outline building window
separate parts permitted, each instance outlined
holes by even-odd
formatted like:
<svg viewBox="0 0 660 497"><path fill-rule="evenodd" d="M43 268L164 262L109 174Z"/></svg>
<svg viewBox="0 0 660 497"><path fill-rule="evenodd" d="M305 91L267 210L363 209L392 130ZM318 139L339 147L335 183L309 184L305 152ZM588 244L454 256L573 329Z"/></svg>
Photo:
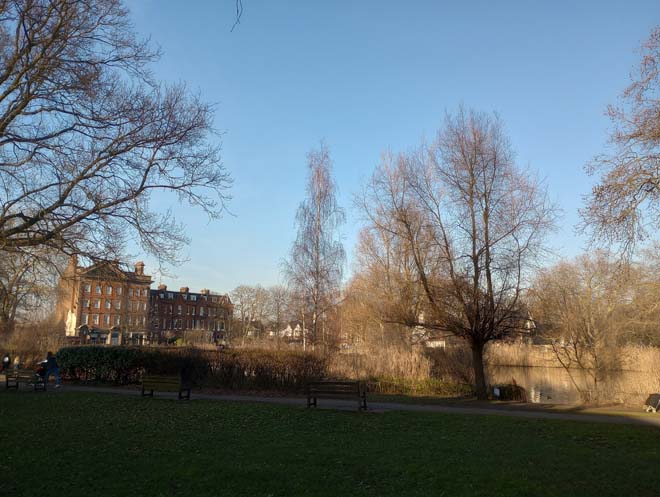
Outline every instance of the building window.
<svg viewBox="0 0 660 497"><path fill-rule="evenodd" d="M147 310L147 304L148 303L144 302L142 304L142 310L145 311Z"/></svg>
<svg viewBox="0 0 660 497"><path fill-rule="evenodd" d="M180 305L177 306L178 314L179 315L183 314L182 313L182 306Z"/></svg>
<svg viewBox="0 0 660 497"><path fill-rule="evenodd" d="M95 325L99 325L99 314L94 314L93 317L93 324Z"/></svg>
<svg viewBox="0 0 660 497"><path fill-rule="evenodd" d="M200 311L199 313L200 317L203 317L204 315L204 307L202 307L204 306L200 307Z"/></svg>
<svg viewBox="0 0 660 497"><path fill-rule="evenodd" d="M192 315L195 316L196 312L196 307L193 306L192 309Z"/></svg>
<svg viewBox="0 0 660 497"><path fill-rule="evenodd" d="M97 298L94 302L94 308L99 309L101 308L101 301L98 299Z"/></svg>
<svg viewBox="0 0 660 497"><path fill-rule="evenodd" d="M95 289L95 293L97 294L101 294L102 292L102 290L101 285L96 285Z"/></svg>
<svg viewBox="0 0 660 497"><path fill-rule="evenodd" d="M84 312L81 316L81 324L88 325L89 323L88 324L89 319L89 315L85 313Z"/></svg>
<svg viewBox="0 0 660 497"><path fill-rule="evenodd" d="M147 289L145 288L143 289L142 290L142 296L147 296Z"/></svg>
<svg viewBox="0 0 660 497"><path fill-rule="evenodd" d="M91 291L91 285L89 284L84 284L83 287L83 292L88 293L92 292Z"/></svg>
<svg viewBox="0 0 660 497"><path fill-rule="evenodd" d="M90 306L90 300L88 299L84 299L82 302L83 309L84 308L89 308Z"/></svg>
<svg viewBox="0 0 660 497"><path fill-rule="evenodd" d="M121 301L119 300L118 299L115 303L115 309L120 310L121 308Z"/></svg>
<svg viewBox="0 0 660 497"><path fill-rule="evenodd" d="M114 325L119 326L120 324L120 315L115 315L114 318Z"/></svg>
<svg viewBox="0 0 660 497"><path fill-rule="evenodd" d="M111 295L112 293L112 286L106 286L106 293L107 295Z"/></svg>
<svg viewBox="0 0 660 497"><path fill-rule="evenodd" d="M112 302L109 300L105 300L105 309L111 309L112 307Z"/></svg>
<svg viewBox="0 0 660 497"><path fill-rule="evenodd" d="M195 295L190 295L190 300L193 301L197 301L197 296Z"/></svg>
<svg viewBox="0 0 660 497"><path fill-rule="evenodd" d="M106 325L110 325L111 320L110 319L110 315L106 314L105 316L104 314L104 324Z"/></svg>
<svg viewBox="0 0 660 497"><path fill-rule="evenodd" d="M169 292L167 294L167 298L169 299L173 299L173 293Z"/></svg>
<svg viewBox="0 0 660 497"><path fill-rule="evenodd" d="M128 296L131 297L133 296L133 288L129 288L128 292Z"/></svg>
<svg viewBox="0 0 660 497"><path fill-rule="evenodd" d="M123 290L122 287L118 287L116 290L117 295L122 295Z"/></svg>

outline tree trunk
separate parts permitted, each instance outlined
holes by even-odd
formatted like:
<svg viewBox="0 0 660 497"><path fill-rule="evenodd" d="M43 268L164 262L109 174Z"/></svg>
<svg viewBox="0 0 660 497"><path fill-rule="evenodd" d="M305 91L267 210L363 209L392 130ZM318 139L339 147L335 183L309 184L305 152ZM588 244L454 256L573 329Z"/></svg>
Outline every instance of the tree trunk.
<svg viewBox="0 0 660 497"><path fill-rule="evenodd" d="M473 362L473 368L475 376L475 394L479 400L487 400L488 396L485 376L483 355L484 345L480 343L473 343L471 346Z"/></svg>

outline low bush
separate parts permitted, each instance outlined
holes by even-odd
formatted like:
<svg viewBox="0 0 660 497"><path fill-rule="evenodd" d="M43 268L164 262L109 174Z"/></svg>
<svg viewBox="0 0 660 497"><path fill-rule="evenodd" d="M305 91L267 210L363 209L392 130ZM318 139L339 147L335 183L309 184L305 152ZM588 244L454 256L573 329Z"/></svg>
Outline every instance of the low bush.
<svg viewBox="0 0 660 497"><path fill-rule="evenodd" d="M198 386L209 386L240 390L269 390L300 391L308 381L325 377L327 369L325 359L317 354L288 351L271 351L249 350L210 351L191 348L170 348L79 346L60 349L57 358L63 375L71 379L104 383L125 384L137 383L144 371L159 374L175 374L181 371L184 376Z"/></svg>
<svg viewBox="0 0 660 497"><path fill-rule="evenodd" d="M56 355L62 374L66 377L79 380L105 383L126 384L138 382L142 373L146 370L159 374L174 374L181 372L188 379L196 383L203 381L208 371L208 364L200 352L193 349L180 349L174 350L150 348L128 347L80 346L61 348Z"/></svg>

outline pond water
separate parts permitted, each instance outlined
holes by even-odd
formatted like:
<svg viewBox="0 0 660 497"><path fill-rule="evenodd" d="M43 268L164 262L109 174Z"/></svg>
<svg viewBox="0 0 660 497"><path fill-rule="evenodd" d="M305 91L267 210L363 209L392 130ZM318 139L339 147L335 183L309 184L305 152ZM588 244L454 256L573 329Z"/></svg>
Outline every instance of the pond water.
<svg viewBox="0 0 660 497"><path fill-rule="evenodd" d="M490 366L487 370L489 384L509 384L514 382L526 390L528 401L534 403L569 404L578 404L582 401L580 390L594 392L593 382L587 372L578 370L571 370L570 374L564 368L540 367ZM651 393L660 391L660 378L650 373L631 371L613 371L599 387L599 398L616 403L623 403L631 405L642 405L647 396Z"/></svg>

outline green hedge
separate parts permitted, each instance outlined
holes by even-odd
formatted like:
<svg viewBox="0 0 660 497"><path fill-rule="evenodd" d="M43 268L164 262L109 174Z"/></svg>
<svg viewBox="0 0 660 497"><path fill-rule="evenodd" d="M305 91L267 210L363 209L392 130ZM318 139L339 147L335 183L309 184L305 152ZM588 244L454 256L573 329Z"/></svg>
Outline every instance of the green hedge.
<svg viewBox="0 0 660 497"><path fill-rule="evenodd" d="M266 390L301 391L307 381L326 377L327 365L325 358L315 354L290 351L239 350L217 351L206 351L189 348L167 348L80 346L63 348L56 354L61 371L65 377L76 380L118 384L138 383L143 372L175 374L182 370L184 376L199 386L208 386L240 390Z"/></svg>

